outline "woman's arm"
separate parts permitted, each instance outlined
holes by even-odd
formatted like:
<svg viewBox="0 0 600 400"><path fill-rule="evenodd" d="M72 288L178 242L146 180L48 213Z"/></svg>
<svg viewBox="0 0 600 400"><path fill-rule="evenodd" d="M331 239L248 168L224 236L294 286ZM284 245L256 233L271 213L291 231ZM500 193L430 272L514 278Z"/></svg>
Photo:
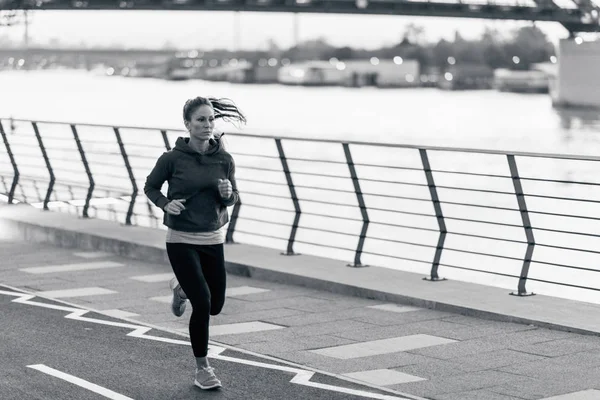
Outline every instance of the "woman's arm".
<svg viewBox="0 0 600 400"><path fill-rule="evenodd" d="M239 198L239 194L235 177L235 163L232 157L227 179L230 181L232 188L232 193L230 197L226 199L222 199L223 204L226 206L231 206L238 202Z"/></svg>
<svg viewBox="0 0 600 400"><path fill-rule="evenodd" d="M144 191L149 200L153 202L158 207L164 210L164 207L169 203L169 199L161 193L161 189L165 181L169 179L172 173L171 164L166 156L170 153L165 153L160 157L159 157L153 169L147 177L144 188Z"/></svg>

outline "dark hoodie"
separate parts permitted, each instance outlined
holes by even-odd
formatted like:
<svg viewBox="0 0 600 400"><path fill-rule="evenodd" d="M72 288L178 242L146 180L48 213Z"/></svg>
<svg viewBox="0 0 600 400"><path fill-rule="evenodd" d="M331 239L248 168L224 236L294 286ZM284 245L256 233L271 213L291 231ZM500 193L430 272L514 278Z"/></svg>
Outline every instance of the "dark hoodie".
<svg viewBox="0 0 600 400"><path fill-rule="evenodd" d="M229 219L226 207L235 204L239 198L235 177L235 165L232 156L222 148L220 141L211 139L209 143L209 150L204 154L198 153L189 146L189 138L178 137L174 148L160 156L146 180L144 191L147 197L158 207L162 209L170 201L176 199L187 199L184 204L186 209L177 215L164 214L164 225L176 230L188 232L208 232L217 230L227 223ZM219 193L218 184L218 179L229 179L232 185L233 193L229 199L222 199ZM160 192L165 180L169 183L167 197Z"/></svg>

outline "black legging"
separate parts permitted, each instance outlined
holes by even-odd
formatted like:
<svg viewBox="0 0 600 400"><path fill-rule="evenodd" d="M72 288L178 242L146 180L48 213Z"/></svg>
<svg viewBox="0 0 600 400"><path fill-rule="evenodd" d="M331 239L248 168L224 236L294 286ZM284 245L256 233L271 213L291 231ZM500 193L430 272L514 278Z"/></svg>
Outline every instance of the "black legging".
<svg viewBox="0 0 600 400"><path fill-rule="evenodd" d="M167 243L166 247L168 256L175 275L192 305L193 310L190 318L189 329L192 348L195 357L206 357L208 349L210 315L218 315L221 311L225 302L226 278L223 244L211 245L196 245L181 243Z"/></svg>

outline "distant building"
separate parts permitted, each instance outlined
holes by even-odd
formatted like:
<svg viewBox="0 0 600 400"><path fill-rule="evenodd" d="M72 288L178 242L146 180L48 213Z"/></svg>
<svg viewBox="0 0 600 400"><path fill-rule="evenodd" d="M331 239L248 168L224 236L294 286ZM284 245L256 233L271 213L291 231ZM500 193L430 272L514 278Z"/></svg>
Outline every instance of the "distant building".
<svg viewBox="0 0 600 400"><path fill-rule="evenodd" d="M346 81L346 85L356 87L368 86L385 87L414 87L420 85L420 66L418 60L397 60L396 62L392 60L377 60L375 64L372 60L353 60L345 62Z"/></svg>
<svg viewBox="0 0 600 400"><path fill-rule="evenodd" d="M168 71L168 67L167 63L163 62L158 62L140 61L134 63L129 69L127 76L131 77L148 78L166 78Z"/></svg>
<svg viewBox="0 0 600 400"><path fill-rule="evenodd" d="M502 91L548 93L549 92L551 76L556 76L557 69L555 64L549 63L542 63L538 64L533 64L529 70L520 70L498 69L494 70L494 87L498 90Z"/></svg>
<svg viewBox="0 0 600 400"><path fill-rule="evenodd" d="M279 69L278 78L279 82L283 84L312 86L325 85L330 85L356 87L372 86L379 87L412 87L420 85L419 65L418 61L412 60L403 61L377 60L328 61L310 61L294 63Z"/></svg>
<svg viewBox="0 0 600 400"><path fill-rule="evenodd" d="M438 82L438 87L445 90L485 89L492 89L494 78L494 72L492 68L484 64L459 63L459 64L448 66L444 71Z"/></svg>
<svg viewBox="0 0 600 400"><path fill-rule="evenodd" d="M307 61L305 62L300 62L281 67L278 72L278 82L283 84L312 86L335 85L342 85L347 74L342 70L331 63L326 61Z"/></svg>
<svg viewBox="0 0 600 400"><path fill-rule="evenodd" d="M256 65L246 61L241 61L236 63L226 65L207 69L205 75L204 79L219 81L226 81L236 83L277 83L278 69L280 67L267 65L266 66Z"/></svg>

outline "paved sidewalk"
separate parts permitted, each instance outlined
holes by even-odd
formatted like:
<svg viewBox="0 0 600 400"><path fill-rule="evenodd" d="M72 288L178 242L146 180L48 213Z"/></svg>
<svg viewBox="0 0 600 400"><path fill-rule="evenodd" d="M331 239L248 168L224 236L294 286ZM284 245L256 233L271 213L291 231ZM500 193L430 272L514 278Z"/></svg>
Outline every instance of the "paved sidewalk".
<svg viewBox="0 0 600 400"><path fill-rule="evenodd" d="M356 297L228 274L228 297L222 314L212 319L211 337L214 341L356 379L391 390L431 399L450 400L500 400L533 399L579 400L600 399L600 338L522 324L481 319L436 310ZM0 243L0 283L36 292L43 296L58 298L116 316L145 322L186 333L189 311L180 319L170 314L168 280L172 276L168 264L162 261L141 261L109 253L75 248L66 249L47 244L24 242L18 239L2 239Z"/></svg>

